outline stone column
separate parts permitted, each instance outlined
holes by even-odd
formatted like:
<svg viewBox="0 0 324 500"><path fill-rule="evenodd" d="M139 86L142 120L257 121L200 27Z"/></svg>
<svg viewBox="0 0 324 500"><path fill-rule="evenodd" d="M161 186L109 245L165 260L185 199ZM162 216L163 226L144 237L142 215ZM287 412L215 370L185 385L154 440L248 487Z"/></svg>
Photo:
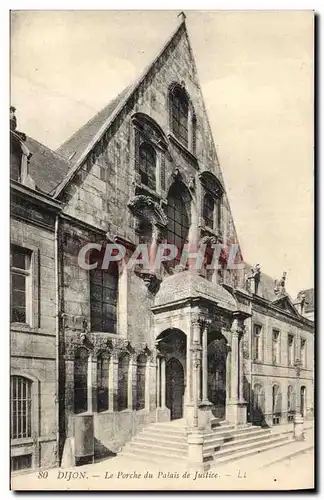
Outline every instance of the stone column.
<svg viewBox="0 0 324 500"><path fill-rule="evenodd" d="M161 372L160 364L161 358L158 356L157 355L156 362L156 407L160 409L161 403L160 404L161 399L160 394L161 394L160 389L161 391L161 382L160 378Z"/></svg>
<svg viewBox="0 0 324 500"><path fill-rule="evenodd" d="M165 408L166 404L166 362L165 358L161 358L161 407L164 408Z"/></svg>
<svg viewBox="0 0 324 500"><path fill-rule="evenodd" d="M205 322L203 327L202 342L202 399L204 402L208 401L208 355L207 351L208 343L208 324L209 323Z"/></svg>
<svg viewBox="0 0 324 500"><path fill-rule="evenodd" d="M127 396L128 408L129 410L133 410L134 407L136 403L136 385L137 381L136 379L137 369L137 365L136 360L132 357L131 356L129 360L128 373L128 385L127 390L128 398Z"/></svg>
<svg viewBox="0 0 324 500"><path fill-rule="evenodd" d="M98 403L97 390L97 357L94 353L90 353L88 357L87 383L87 389L88 409L88 413L97 412L98 410L98 406L97 401Z"/></svg>
<svg viewBox="0 0 324 500"><path fill-rule="evenodd" d="M109 386L108 390L109 404L109 410L114 411L118 410L118 353L112 353L109 362Z"/></svg>
<svg viewBox="0 0 324 500"><path fill-rule="evenodd" d="M239 353L238 347L239 340L238 333L236 330L232 330L231 353L231 382L230 399L233 401L237 401L238 397L238 379L239 359L238 360Z"/></svg>
<svg viewBox="0 0 324 500"><path fill-rule="evenodd" d="M239 339L239 400L240 402L244 402L244 378L243 374L244 370L244 366L243 347L244 349L243 334Z"/></svg>
<svg viewBox="0 0 324 500"><path fill-rule="evenodd" d="M152 231L152 239L149 253L149 257L150 269L149 268L150 273L155 274L156 272L156 268L155 263L157 251L158 241L158 237L159 233L158 228L154 225L153 224Z"/></svg>
<svg viewBox="0 0 324 500"><path fill-rule="evenodd" d="M201 387L201 328L202 322L198 319L194 319L192 322L192 330L193 336L192 334L193 344L192 349L195 354L192 359L199 362L199 368L196 373L193 369L195 376L193 376L193 390L192 388L194 402L201 400L201 393L200 389Z"/></svg>

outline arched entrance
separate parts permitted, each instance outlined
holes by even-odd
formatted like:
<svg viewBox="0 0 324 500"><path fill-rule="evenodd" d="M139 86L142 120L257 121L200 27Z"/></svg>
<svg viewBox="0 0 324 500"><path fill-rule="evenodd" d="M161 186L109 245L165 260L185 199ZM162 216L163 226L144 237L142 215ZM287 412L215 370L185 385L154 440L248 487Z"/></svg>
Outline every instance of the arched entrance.
<svg viewBox="0 0 324 500"><path fill-rule="evenodd" d="M306 398L306 387L304 386L303 385L300 389L300 413L303 418L305 416Z"/></svg>
<svg viewBox="0 0 324 500"><path fill-rule="evenodd" d="M166 405L170 410L171 420L179 419L183 417L183 406L184 384L184 373L182 365L176 358L171 358L166 365Z"/></svg>

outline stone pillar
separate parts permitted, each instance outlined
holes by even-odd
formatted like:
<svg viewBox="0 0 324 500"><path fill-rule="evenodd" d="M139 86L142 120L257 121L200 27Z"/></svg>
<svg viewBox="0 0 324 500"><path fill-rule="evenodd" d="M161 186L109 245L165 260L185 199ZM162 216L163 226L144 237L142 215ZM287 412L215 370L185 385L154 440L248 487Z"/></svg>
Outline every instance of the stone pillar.
<svg viewBox="0 0 324 500"><path fill-rule="evenodd" d="M235 318L231 330L231 354L230 358L231 362L230 368L231 376L229 392L229 398L226 398L226 420L237 425L245 424L247 420L247 404L241 397L243 397L243 367L241 364L243 360L242 350L241 353L242 345L239 337L242 336L244 331L243 321L239 318Z"/></svg>
<svg viewBox="0 0 324 500"><path fill-rule="evenodd" d="M200 368L196 370L198 371L193 370L194 373L193 378L193 390L192 388L193 396L193 402L201 400L201 352L201 328L202 324L199 319L194 319L192 322L192 334L193 332L192 338L193 342L192 351L194 353L193 357L193 361L198 362Z"/></svg>
<svg viewBox="0 0 324 500"><path fill-rule="evenodd" d="M238 400L238 384L239 380L238 376L239 364L239 339L237 331L233 330L232 332L231 351L231 385L230 398L233 402Z"/></svg>
<svg viewBox="0 0 324 500"><path fill-rule="evenodd" d="M165 408L166 404L166 362L165 358L161 358L161 407L164 408Z"/></svg>
<svg viewBox="0 0 324 500"><path fill-rule="evenodd" d="M109 386L108 390L109 404L109 410L114 411L118 410L118 353L112 353L109 362Z"/></svg>
<svg viewBox="0 0 324 500"><path fill-rule="evenodd" d="M132 357L129 358L128 375L128 382L127 393L128 395L127 399L128 405L128 409L132 411L135 406L136 402L136 385L137 381L136 379L137 369L137 365L136 360Z"/></svg>
<svg viewBox="0 0 324 500"><path fill-rule="evenodd" d="M88 357L87 383L87 389L88 409L88 413L97 412L98 410L97 384L97 357L94 353L90 353Z"/></svg>
<svg viewBox="0 0 324 500"><path fill-rule="evenodd" d="M202 399L204 402L208 401L208 355L207 351L208 343L208 324L206 321L203 328L202 343Z"/></svg>
<svg viewBox="0 0 324 500"><path fill-rule="evenodd" d="M161 386L161 379L160 381L161 370L160 366L161 358L158 356L157 355L156 362L156 407L159 408L160 408L161 404L160 402L161 400L161 396L160 398L161 392L160 393Z"/></svg>
<svg viewBox="0 0 324 500"><path fill-rule="evenodd" d="M244 370L244 363L243 350L244 346L243 337L242 335L239 339L239 400L240 402L244 402L244 378L243 374Z"/></svg>
<svg viewBox="0 0 324 500"><path fill-rule="evenodd" d="M152 230L152 239L149 253L150 273L155 274L156 272L156 268L155 263L157 250L158 242L158 236L159 232L157 227L153 225Z"/></svg>

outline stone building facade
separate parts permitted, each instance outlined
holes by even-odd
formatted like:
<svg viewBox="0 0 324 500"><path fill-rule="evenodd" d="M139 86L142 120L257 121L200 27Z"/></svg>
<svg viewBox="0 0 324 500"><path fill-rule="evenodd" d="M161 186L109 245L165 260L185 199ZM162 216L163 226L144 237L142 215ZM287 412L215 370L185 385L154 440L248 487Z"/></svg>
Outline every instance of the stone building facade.
<svg viewBox="0 0 324 500"><path fill-rule="evenodd" d="M305 417L311 416L313 407L313 322L303 316L285 291L284 284L271 280L272 293L268 294L269 280L257 266L253 269L244 264L206 111L185 23L184 19L144 74L60 147L55 153L26 137L21 142L34 153L23 168L12 161L12 190L26 190L29 197L40 199L35 210L20 218L13 209L12 242L40 256L38 283L49 289L37 299L40 309L39 330L24 326L17 333L13 328L12 343L26 331L46 358L36 370L37 361L31 354L23 376L40 388L34 399L45 398L42 406L55 401L43 422L54 425L43 434L57 433L51 448L57 459L67 463L73 449L75 418L85 413L93 415L96 453L114 453L144 426L152 422L185 418L188 428L210 428L214 417L239 425L248 420L269 425L284 422L301 406ZM195 269L190 255L187 263L181 262L180 255L156 268L154 264L160 243L172 243L181 249L185 243L194 250L206 244L207 258L199 272ZM139 263L131 270L126 263L138 245L144 243L149 246L150 268L145 270ZM122 245L126 252L124 260L102 270L103 251L110 245ZM213 244L224 244L219 269L207 269ZM235 263L242 263L240 268L228 269L228 248L236 248ZM79 253L90 243L93 249L86 253L86 266L80 266ZM37 221L48 212L51 218L45 229ZM25 358L30 346L22 342L18 351ZM33 458L32 466L46 465L46 459ZM12 370L22 368L24 362L12 359ZM293 356L289 343L293 336Z"/></svg>

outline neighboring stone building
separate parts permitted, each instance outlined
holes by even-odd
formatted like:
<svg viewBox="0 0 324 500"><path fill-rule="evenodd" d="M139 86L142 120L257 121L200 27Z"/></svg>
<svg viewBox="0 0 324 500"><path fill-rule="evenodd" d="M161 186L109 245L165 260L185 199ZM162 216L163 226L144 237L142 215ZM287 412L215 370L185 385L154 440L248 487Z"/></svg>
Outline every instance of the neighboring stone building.
<svg viewBox="0 0 324 500"><path fill-rule="evenodd" d="M176 31L144 74L60 147L56 153L27 138L23 142L35 155L21 167L15 167L12 189L27 193L37 207L21 218L12 208L14 224L22 224L21 231L12 227L13 243L40 256L39 274L34 277L47 292L32 296L40 308L38 328L18 327L33 336L34 347L23 376L37 387L44 406L52 404L45 420L54 426L39 433L42 437L57 432L58 454L68 464L72 452L75 414L93 413L97 454L115 452L139 430L150 423L185 417L188 428L211 429L213 418L224 419L234 427L247 421L271 425L287 421L300 404L301 392L304 417L311 416L313 408L313 323L300 314L285 291L284 280L275 283L263 274L259 268L227 269L229 254L225 251L220 254L221 268L214 271L206 268L211 259L211 244L222 243L229 249L238 240L197 76L196 68L185 23L183 19ZM88 242L103 246L110 243L124 245L128 257L139 243L149 243L152 266L148 272L138 265L132 271L125 265L110 265L108 269L86 269L77 262L80 251ZM193 248L205 243L210 255L200 273L195 270L190 259L184 267L178 257L155 270L153 260L160 242L174 243L180 249L186 242ZM101 261L103 254L95 250L87 254L89 266ZM22 344L18 354L25 357L31 344ZM41 369L35 369L36 357L45 356ZM48 213L50 218L46 224L37 221ZM243 262L239 246L235 262ZM24 364L13 359L12 370ZM36 414L31 414L32 421L38 426ZM35 458L34 466L44 462ZM21 322L29 323L24 315Z"/></svg>
<svg viewBox="0 0 324 500"><path fill-rule="evenodd" d="M11 400L11 466L13 471L33 467L50 467L58 464L57 442L58 424L57 379L57 327L56 272L55 221L60 210L60 202L45 194L56 184L55 173L51 174L51 169L55 164L55 172L59 167L59 156L16 130L16 120L12 109L10 138L11 144L11 318L11 378L10 382ZM62 159L62 164L68 164Z"/></svg>

